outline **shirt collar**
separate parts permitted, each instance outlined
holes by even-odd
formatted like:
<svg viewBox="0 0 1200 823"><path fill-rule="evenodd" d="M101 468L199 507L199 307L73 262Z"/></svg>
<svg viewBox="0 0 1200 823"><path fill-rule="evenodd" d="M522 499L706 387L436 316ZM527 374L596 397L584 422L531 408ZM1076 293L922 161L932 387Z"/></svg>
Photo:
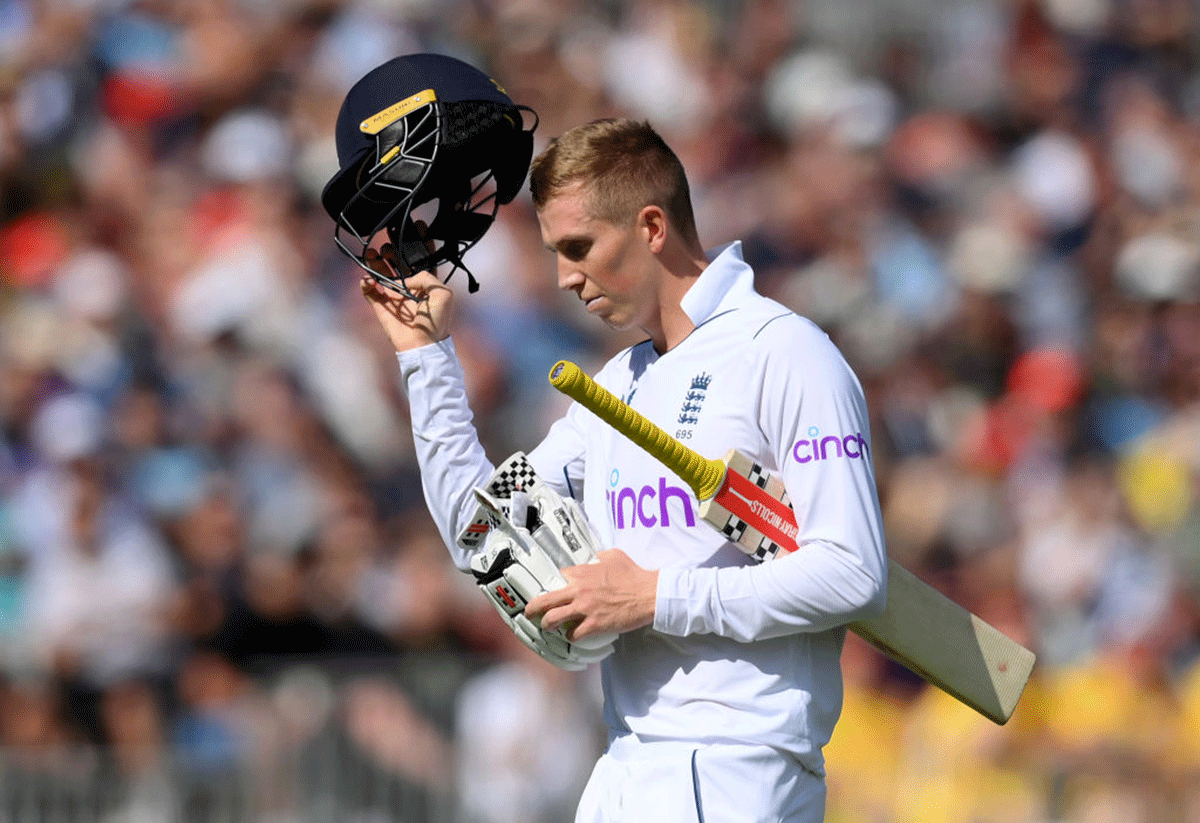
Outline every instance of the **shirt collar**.
<svg viewBox="0 0 1200 823"><path fill-rule="evenodd" d="M733 241L705 252L709 263L681 300L681 307L694 325L698 327L718 313L738 303L743 296L753 291L753 269L744 262L741 241Z"/></svg>

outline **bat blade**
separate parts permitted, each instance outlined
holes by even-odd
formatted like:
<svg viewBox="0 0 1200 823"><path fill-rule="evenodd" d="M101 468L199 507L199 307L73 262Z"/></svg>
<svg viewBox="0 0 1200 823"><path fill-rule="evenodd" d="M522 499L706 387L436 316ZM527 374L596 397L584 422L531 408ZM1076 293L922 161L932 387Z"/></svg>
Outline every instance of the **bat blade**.
<svg viewBox="0 0 1200 823"><path fill-rule="evenodd" d="M849 624L849 628L884 653L998 724L1004 724L1011 716L1036 662L1033 653L889 559L888 604L880 617ZM783 483L748 456L733 449L720 460L708 459L694 452L600 386L572 362L560 361L550 372L550 382L663 463L690 485L700 501L700 517L749 554L763 561L797 550L798 527Z"/></svg>
<svg viewBox="0 0 1200 823"><path fill-rule="evenodd" d="M1035 664L1035 654L893 561L889 561L888 602L884 613L877 618L850 624L851 629L879 650L998 724L1005 724L1015 709Z"/></svg>

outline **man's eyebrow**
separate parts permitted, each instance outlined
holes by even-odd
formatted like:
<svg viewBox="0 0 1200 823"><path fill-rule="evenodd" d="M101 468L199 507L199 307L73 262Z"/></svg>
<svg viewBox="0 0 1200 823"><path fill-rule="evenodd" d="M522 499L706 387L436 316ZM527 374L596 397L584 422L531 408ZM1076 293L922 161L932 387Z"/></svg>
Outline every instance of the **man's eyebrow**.
<svg viewBox="0 0 1200 823"><path fill-rule="evenodd" d="M568 244L583 242L590 242L591 238L584 235L567 235L552 243L547 242L542 244L546 250L554 253L558 251Z"/></svg>

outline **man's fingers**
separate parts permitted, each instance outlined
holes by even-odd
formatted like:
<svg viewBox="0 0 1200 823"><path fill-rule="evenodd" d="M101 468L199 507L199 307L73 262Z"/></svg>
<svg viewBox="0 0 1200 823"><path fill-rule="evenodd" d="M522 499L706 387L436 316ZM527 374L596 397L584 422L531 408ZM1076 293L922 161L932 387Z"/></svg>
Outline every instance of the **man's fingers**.
<svg viewBox="0 0 1200 823"><path fill-rule="evenodd" d="M422 293L427 293L436 289L444 289L449 291L449 287L444 284L441 280L432 273L427 271L420 272L408 275L405 279L405 285L412 289L421 289Z"/></svg>
<svg viewBox="0 0 1200 823"><path fill-rule="evenodd" d="M568 582L567 586L540 595L528 603L525 612L530 618L541 615L541 625L548 630L553 631L563 624L574 623L572 630L585 618L573 607L577 594L575 587L570 585L581 571L579 566L563 567L560 572Z"/></svg>
<svg viewBox="0 0 1200 823"><path fill-rule="evenodd" d="M360 279L360 287L364 296L369 302L378 307L386 308L386 304L393 299L393 291L384 288L379 281L368 275L363 275Z"/></svg>
<svg viewBox="0 0 1200 823"><path fill-rule="evenodd" d="M554 631L562 627L566 628L568 639L572 640L576 639L573 633L577 632L585 617L579 614L570 604L551 608L541 615L540 626L547 631Z"/></svg>
<svg viewBox="0 0 1200 823"><path fill-rule="evenodd" d="M395 271L406 276L408 275L408 269L407 265L395 247L390 243L384 243L380 248L379 255L390 264Z"/></svg>
<svg viewBox="0 0 1200 823"><path fill-rule="evenodd" d="M567 639L573 642L585 637L589 632L583 631L586 618L579 618L565 621L563 625Z"/></svg>
<svg viewBox="0 0 1200 823"><path fill-rule="evenodd" d="M422 300L435 290L440 288L449 291L449 288L430 272L420 272L404 277L402 282L411 294ZM365 296L377 302L395 301L402 302L410 300L410 298L370 276L363 276L359 282ZM371 264L371 268L386 277L392 278L395 274L388 270L385 263L374 251L370 249L369 254L375 254L375 258L368 258L364 261Z"/></svg>
<svg viewBox="0 0 1200 823"><path fill-rule="evenodd" d="M390 277L393 273L384 258L379 251L373 248L368 248L364 253L363 260L370 269L381 275Z"/></svg>
<svg viewBox="0 0 1200 823"><path fill-rule="evenodd" d="M550 609L562 604L560 597L556 597L557 592L547 592L536 597L528 602L525 611L525 615L532 619L543 615Z"/></svg>
<svg viewBox="0 0 1200 823"><path fill-rule="evenodd" d="M361 279L359 288L398 351L404 351L444 339L448 336L453 304L453 291L438 279L435 272L425 271L410 274L391 244L365 250L361 261L368 274Z"/></svg>
<svg viewBox="0 0 1200 823"><path fill-rule="evenodd" d="M426 222L422 220L417 220L413 223L418 239L423 242L427 252L433 253L436 249L434 239L427 236L427 232L428 226Z"/></svg>

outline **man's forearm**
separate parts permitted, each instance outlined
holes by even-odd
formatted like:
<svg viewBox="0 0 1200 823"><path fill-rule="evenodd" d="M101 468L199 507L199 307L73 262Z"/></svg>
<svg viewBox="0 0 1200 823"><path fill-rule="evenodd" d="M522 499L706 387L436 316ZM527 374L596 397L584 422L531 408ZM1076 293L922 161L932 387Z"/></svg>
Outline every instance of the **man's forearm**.
<svg viewBox="0 0 1200 823"><path fill-rule="evenodd" d="M421 475L424 494L428 509L457 566L464 571L469 567L470 554L456 546L455 539L475 508L472 488L485 484L493 469L478 438L466 397L464 376L451 338L397 354L404 389L409 401L414 444Z"/></svg>
<svg viewBox="0 0 1200 823"><path fill-rule="evenodd" d="M859 619L865 614L882 607L887 584L849 553L833 547L812 547L764 564L719 568L661 569L654 629L676 636L700 633L713 633L746 642L800 632L824 631Z"/></svg>

